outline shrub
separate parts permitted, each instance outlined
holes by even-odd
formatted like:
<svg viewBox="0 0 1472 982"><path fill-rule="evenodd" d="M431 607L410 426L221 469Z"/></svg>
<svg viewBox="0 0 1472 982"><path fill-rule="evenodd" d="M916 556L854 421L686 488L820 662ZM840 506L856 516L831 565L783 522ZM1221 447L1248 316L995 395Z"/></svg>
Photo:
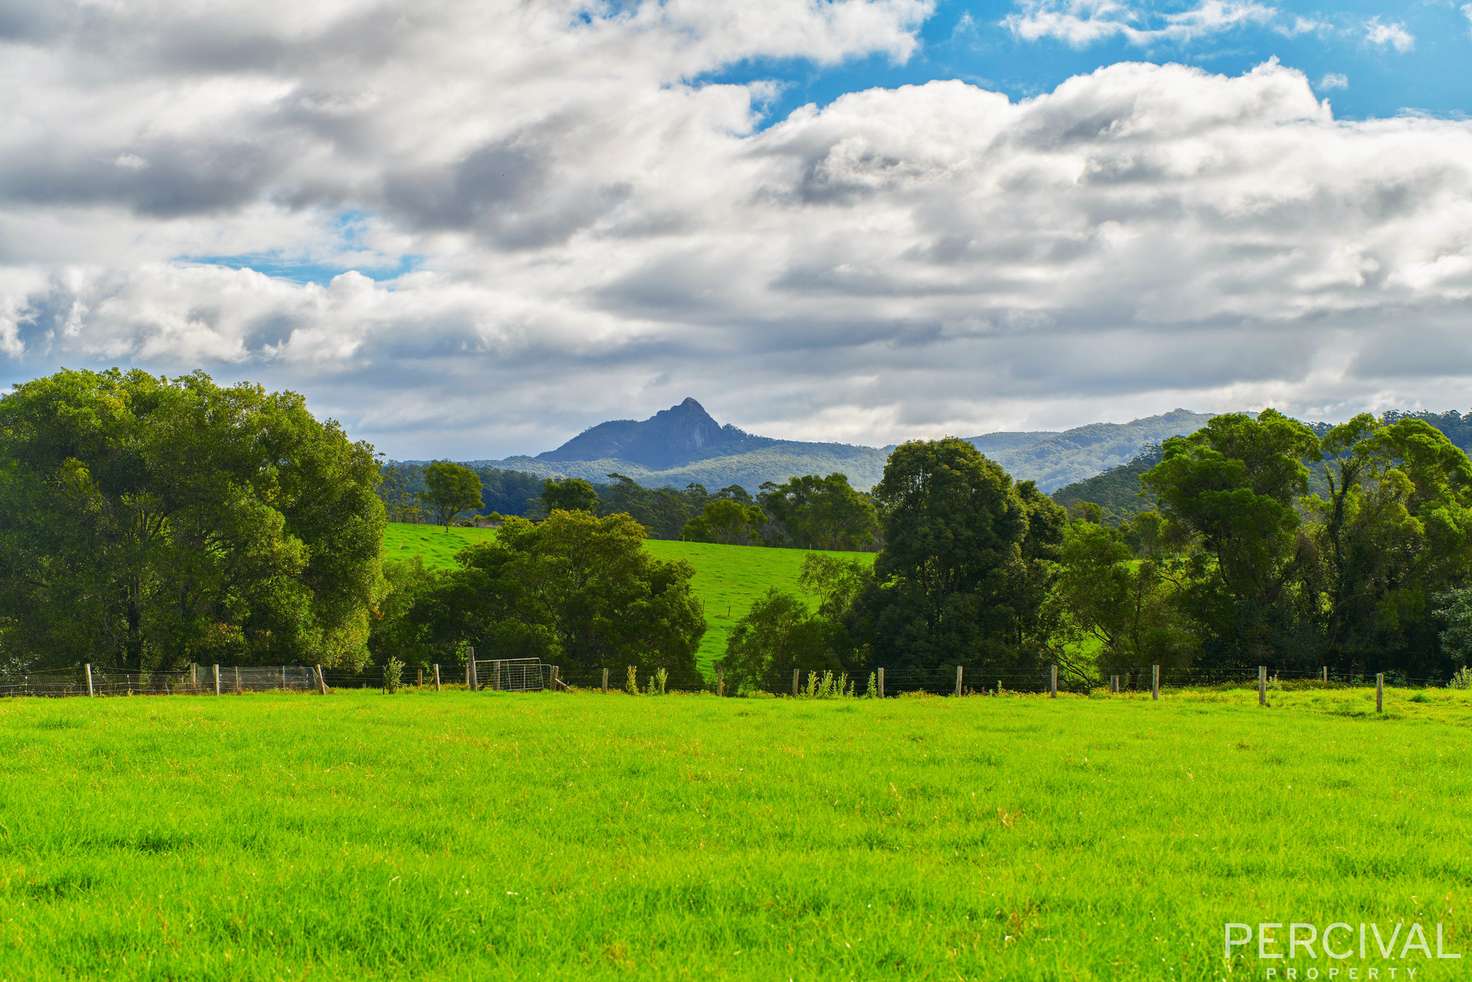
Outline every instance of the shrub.
<svg viewBox="0 0 1472 982"><path fill-rule="evenodd" d="M1448 683L1448 688L1463 690L1472 689L1472 666L1462 666L1453 675Z"/></svg>
<svg viewBox="0 0 1472 982"><path fill-rule="evenodd" d="M631 695L639 695L637 666L631 665L627 669L625 691Z"/></svg>
<svg viewBox="0 0 1472 982"><path fill-rule="evenodd" d="M396 693L401 686L404 663L396 657L390 656L385 662L383 672L383 690L387 693Z"/></svg>

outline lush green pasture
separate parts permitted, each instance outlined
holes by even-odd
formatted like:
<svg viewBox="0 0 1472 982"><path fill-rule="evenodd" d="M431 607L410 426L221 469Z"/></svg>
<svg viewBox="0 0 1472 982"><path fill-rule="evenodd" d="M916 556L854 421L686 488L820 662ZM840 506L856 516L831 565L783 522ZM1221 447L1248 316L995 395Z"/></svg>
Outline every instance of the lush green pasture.
<svg viewBox="0 0 1472 982"><path fill-rule="evenodd" d="M824 702L578 694L363 693L0 702L0 977L352 978L529 976L1058 978L1263 977L1260 966L1221 959L1223 921L1445 921L1451 948L1472 950L1471 771L1466 765L1472 706L1462 693L1389 693L1390 718L1374 718L1368 692L1276 692L1274 708L1260 710L1250 689L1163 698L991 697ZM1453 978L1463 961L1418 966L1418 979Z"/></svg>
<svg viewBox="0 0 1472 982"><path fill-rule="evenodd" d="M705 609L707 629L696 658L702 670L709 672L712 662L724 654L728 632L758 598L772 586L794 594L801 594L797 581L805 552L801 550L721 545L659 540L645 540L649 552L662 560L686 559L696 569L693 586ZM445 567L452 564L456 553L471 543L490 540L493 530L422 525L390 523L385 536L385 556L390 559L421 556L428 567ZM846 557L873 562L873 553L838 553Z"/></svg>

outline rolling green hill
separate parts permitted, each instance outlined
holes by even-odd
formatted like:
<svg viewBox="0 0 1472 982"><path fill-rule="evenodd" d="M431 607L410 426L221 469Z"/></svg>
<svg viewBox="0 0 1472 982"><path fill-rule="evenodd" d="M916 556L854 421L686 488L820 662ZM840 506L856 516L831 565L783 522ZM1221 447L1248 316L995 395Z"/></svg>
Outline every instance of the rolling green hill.
<svg viewBox="0 0 1472 982"><path fill-rule="evenodd" d="M705 610L707 629L696 657L700 668L709 675L713 661L723 655L730 630L764 592L772 586L795 595L801 593L797 582L805 552L801 550L656 540L646 540L646 547L657 559L668 560L685 559L695 570L693 587ZM447 568L454 564L454 555L472 543L487 541L496 533L487 529L459 528L391 523L385 535L384 551L385 559L405 559L418 555L430 568ZM868 564L873 562L874 553L838 553Z"/></svg>

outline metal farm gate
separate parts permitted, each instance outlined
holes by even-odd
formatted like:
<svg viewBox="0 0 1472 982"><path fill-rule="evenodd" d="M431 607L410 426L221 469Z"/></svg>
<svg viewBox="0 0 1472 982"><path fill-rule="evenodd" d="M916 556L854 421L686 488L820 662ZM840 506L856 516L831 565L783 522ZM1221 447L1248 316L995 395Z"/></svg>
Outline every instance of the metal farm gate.
<svg viewBox="0 0 1472 982"><path fill-rule="evenodd" d="M538 691L551 687L553 672L552 666L545 665L537 658L474 660L468 664L468 685L473 689L517 692Z"/></svg>

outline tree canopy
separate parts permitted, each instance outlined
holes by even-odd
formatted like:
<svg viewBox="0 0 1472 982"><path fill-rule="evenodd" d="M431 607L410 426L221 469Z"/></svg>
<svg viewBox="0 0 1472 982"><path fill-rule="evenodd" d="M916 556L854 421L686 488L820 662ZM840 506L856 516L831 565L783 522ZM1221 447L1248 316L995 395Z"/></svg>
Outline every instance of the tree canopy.
<svg viewBox="0 0 1472 982"><path fill-rule="evenodd" d="M603 666L617 672L632 664L647 673L662 667L670 673L671 684L696 687L701 683L693 658L705 628L703 612L689 585L694 572L687 563L656 561L643 547L644 529L628 515L597 517L582 511L557 510L539 524L517 517L509 519L492 542L476 545L460 553L458 569L441 575L415 598L405 616L414 628L397 634L413 640L410 652L431 651L448 658L461 642L472 644L483 658L537 657L563 666L569 674L589 674Z"/></svg>
<svg viewBox="0 0 1472 982"><path fill-rule="evenodd" d="M423 495L438 523L448 528L458 514L483 507L482 489L479 476L470 468L462 464L442 460L434 462L427 466L424 473L425 491Z"/></svg>
<svg viewBox="0 0 1472 982"><path fill-rule="evenodd" d="M379 556L385 512L375 492L380 474L370 446L350 441L335 422L313 419L300 395L245 384L221 388L202 373L173 378L115 371L64 371L22 384L0 401L0 632L5 658L31 666L88 660L131 670L176 667L191 662L317 663L353 666L366 661L369 611L382 585Z"/></svg>

